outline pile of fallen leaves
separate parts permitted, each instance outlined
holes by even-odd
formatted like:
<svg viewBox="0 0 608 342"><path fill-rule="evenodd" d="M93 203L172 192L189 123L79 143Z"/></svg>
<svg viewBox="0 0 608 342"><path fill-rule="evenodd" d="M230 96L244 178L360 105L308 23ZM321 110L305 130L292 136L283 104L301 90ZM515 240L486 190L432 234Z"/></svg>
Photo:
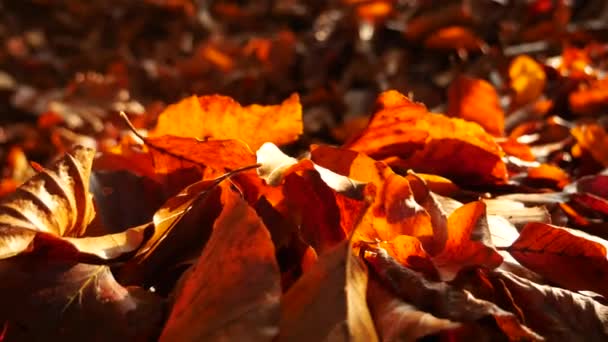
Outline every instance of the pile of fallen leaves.
<svg viewBox="0 0 608 342"><path fill-rule="evenodd" d="M196 53L186 58L164 45L143 61L127 60L124 55L151 48L142 25L116 33L124 45L115 56L102 48L94 27L82 49L99 55L82 57L56 55L71 30L79 31L79 20L41 41L39 31L7 38L0 65L0 107L12 116L34 116L33 120L2 119L0 129L0 304L0 341L28 340L311 341L327 340L398 341L432 338L444 340L608 340L608 74L608 45L597 36L607 28L587 20L593 10L565 1L537 1L513 6L465 2L432 11L427 3L408 4L392 1L344 1L331 5L269 0L266 11L295 25L285 30L257 22L264 13L259 7L217 2L195 6L191 1L145 1L146 5L120 4L111 15L126 21L132 6L146 8L137 23L171 12L172 35L186 34L195 16L213 35L197 41ZM104 2L54 4L37 0L33 11L49 8L94 21L91 11L104 9ZM491 14L494 7L503 9L499 37L493 37L479 13ZM226 95L177 96L186 89L202 95L225 89L237 98L252 96L264 104L243 105ZM81 73L62 84L62 75L83 66L107 65L106 73ZM0 3L8 22L26 22L17 5ZM388 33L400 19L409 25L399 36L410 46L403 49ZM157 76L157 92L147 90L152 76L137 76L137 67ZM341 73L329 73L337 57L349 55ZM376 97L372 110L361 115L371 91ZM145 99L158 95L161 100L182 98L170 105ZM273 31L273 39L255 37L263 28ZM54 29L61 16L40 20ZM514 17L522 11L531 15L516 26ZM242 47L235 43L246 32L253 33ZM408 67L429 73L415 79ZM328 107L341 114L327 121ZM361 60L375 67L362 73ZM459 58L447 68L440 60ZM262 102L280 95L283 102ZM253 84L265 89L251 95ZM422 54L409 54L418 45Z"/></svg>

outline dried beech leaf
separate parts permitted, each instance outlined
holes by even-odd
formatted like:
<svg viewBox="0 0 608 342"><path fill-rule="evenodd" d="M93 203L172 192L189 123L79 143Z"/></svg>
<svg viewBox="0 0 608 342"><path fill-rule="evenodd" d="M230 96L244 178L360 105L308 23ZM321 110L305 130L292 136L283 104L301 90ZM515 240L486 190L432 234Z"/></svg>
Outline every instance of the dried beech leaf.
<svg viewBox="0 0 608 342"><path fill-rule="evenodd" d="M606 296L608 291L605 285L608 280L608 263L607 254L608 242L604 240L581 231L540 223L530 222L523 228L518 239L508 249L509 253L523 265L528 268L561 286L574 290L590 290Z"/></svg>
<svg viewBox="0 0 608 342"><path fill-rule="evenodd" d="M217 140L201 141L191 138L171 136L162 136L158 137L146 138L143 140L149 148L154 162L154 166L156 173L167 174L183 168L191 167L195 165L204 166L223 172L227 170L233 170L248 165L255 164L255 156L246 144L239 140Z"/></svg>
<svg viewBox="0 0 608 342"><path fill-rule="evenodd" d="M252 150L256 150L265 142L272 142L277 145L283 145L295 141L303 131L302 120L302 110L298 95L294 94L279 105L266 106L254 105L243 107L231 98L217 95L196 97L192 96L168 107L159 117L157 126L151 133L152 137L167 135L196 138L204 140L209 139L239 139L247 143Z"/></svg>
<svg viewBox="0 0 608 342"><path fill-rule="evenodd" d="M493 86L485 80L472 78L464 76L460 76L450 84L448 91L448 107L447 111L449 115L461 118L470 121L476 122L492 135L499 136L503 135L504 129L505 114L500 105L500 101L497 93Z"/></svg>
<svg viewBox="0 0 608 342"><path fill-rule="evenodd" d="M602 126L595 124L584 124L574 127L571 131L572 135L574 136L581 147L589 152L594 159L605 167L608 167L608 149L604 148L608 145L608 134Z"/></svg>
<svg viewBox="0 0 608 342"><path fill-rule="evenodd" d="M285 202L289 210L289 214L300 228L303 239L314 248L317 254L321 254L343 241L354 228L354 226L367 207L367 203L363 200L351 199L331 189L323 180L318 172L312 168L295 171L286 175L283 190Z"/></svg>
<svg viewBox="0 0 608 342"><path fill-rule="evenodd" d="M369 307L379 336L382 341L413 341L428 335L431 335L443 331L458 328L462 324L445 319L438 318L429 313L420 310L414 306L408 303L403 301L386 289L374 278L370 278L367 295Z"/></svg>
<svg viewBox="0 0 608 342"><path fill-rule="evenodd" d="M108 267L83 264L77 264L71 261L48 259L49 255L26 255L0 261L0 275L2 279L0 286L0 321L5 322L8 326L5 338L10 341L59 340L71 341L94 340L114 341L127 340L146 340L155 338L163 318L162 299L140 288L131 287L125 288L116 282Z"/></svg>
<svg viewBox="0 0 608 342"><path fill-rule="evenodd" d="M204 203L206 199L217 187L221 182L231 176L244 170L251 169L257 165L246 167L234 170L214 179L208 180L202 180L192 184L182 190L181 192L167 200L156 212L153 217L154 233L138 251L133 261L139 263L150 257L161 243L167 244L163 240L168 237L188 212L199 205Z"/></svg>
<svg viewBox="0 0 608 342"><path fill-rule="evenodd" d="M585 115L603 113L608 109L608 77L600 80L596 80L587 85L585 84L575 91L569 94L569 98L568 98L571 110L577 114Z"/></svg>
<svg viewBox="0 0 608 342"><path fill-rule="evenodd" d="M602 173L600 174L587 176L583 177L568 185L564 189L565 192L570 193L583 192L587 192L603 198L608 199L608 175Z"/></svg>
<svg viewBox="0 0 608 342"><path fill-rule="evenodd" d="M515 315L490 302L476 298L467 291L456 288L444 282L432 282L425 279L418 273L400 265L382 249L368 247L365 253L365 259L378 276L382 284L386 286L403 300L421 310L429 313L436 317L447 319L454 322L475 322L487 317L492 317L498 326L507 337L512 340L543 340L543 338L521 323Z"/></svg>
<svg viewBox="0 0 608 342"><path fill-rule="evenodd" d="M419 238L425 247L428 246L431 250L436 245L442 243L436 241L432 219L428 212L419 204L415 200L414 193L407 179L394 173L384 163L376 163L377 174L384 178L382 182L369 184L365 190L366 197L373 199L373 202L366 211L354 233L353 240L366 242L381 241L389 241L400 235L409 235ZM444 236L438 233L437 237Z"/></svg>
<svg viewBox="0 0 608 342"><path fill-rule="evenodd" d="M432 258L434 264L443 280L450 280L454 279L460 269L470 266L484 266L490 268L498 267L502 263L503 259L492 246L486 215L485 204L480 201L469 203L457 209L448 217L447 228L447 239L444 249Z"/></svg>
<svg viewBox="0 0 608 342"><path fill-rule="evenodd" d="M457 26L451 26L442 28L431 34L424 40L424 46L430 49L453 50L480 51L484 45L484 42L471 30L465 27Z"/></svg>
<svg viewBox="0 0 608 342"><path fill-rule="evenodd" d="M546 75L542 66L532 58L526 55L519 55L511 61L508 72L510 80L510 86L514 93L514 102L519 105L527 104L540 97L544 90L546 82Z"/></svg>
<svg viewBox="0 0 608 342"><path fill-rule="evenodd" d="M509 272L498 271L494 273L502 280L513 298L523 312L526 324L550 341L602 341L608 339L608 307L599 303L587 296L559 288L538 284Z"/></svg>
<svg viewBox="0 0 608 342"><path fill-rule="evenodd" d="M375 113L366 129L356 138L344 147L369 155L375 159L386 159L390 165L404 170L410 168L420 172L438 174L465 183L500 183L506 181L507 177L506 167L502 160L504 154L501 149L494 141L479 125L456 118L452 119L439 114L429 113L424 105L413 102L396 91L389 91L380 95L378 102L379 110ZM361 180L356 177L351 178Z"/></svg>
<svg viewBox="0 0 608 342"><path fill-rule="evenodd" d="M279 341L319 341L323 340L342 341L377 341L378 339L366 302L366 292L368 279L366 267L361 261L353 255L350 242L346 240L320 257L320 258L283 296L282 303Z"/></svg>
<svg viewBox="0 0 608 342"><path fill-rule="evenodd" d="M95 237L81 238L95 214L92 197L89 191L89 180L94 150L78 146L72 154L68 154L49 169L45 169L27 181L9 196L5 197L0 204L0 258L7 258L21 253L28 249L34 238L39 234L46 234L48 239L61 239L82 253L98 259L109 260L133 251L140 246L144 239L145 227L132 228L120 233Z"/></svg>
<svg viewBox="0 0 608 342"><path fill-rule="evenodd" d="M225 341L229 340L272 341L278 333L281 291L279 270L275 257L275 251L269 232L255 212L238 194L226 190L222 196L223 210L214 225L211 236L198 260L188 272L176 291L176 300L159 341Z"/></svg>

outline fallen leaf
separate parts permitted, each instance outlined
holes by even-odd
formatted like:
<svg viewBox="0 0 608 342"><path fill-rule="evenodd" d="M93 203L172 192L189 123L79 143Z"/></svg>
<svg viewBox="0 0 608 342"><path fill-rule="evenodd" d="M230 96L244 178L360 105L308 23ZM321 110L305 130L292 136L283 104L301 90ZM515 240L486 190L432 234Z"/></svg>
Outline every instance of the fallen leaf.
<svg viewBox="0 0 608 342"><path fill-rule="evenodd" d="M608 217L608 200L598 196L588 193L575 193L571 195L571 201L576 204L581 205L595 212Z"/></svg>
<svg viewBox="0 0 608 342"><path fill-rule="evenodd" d="M460 327L462 324L445 319L438 318L429 313L420 310L414 306L400 299L386 289L374 278L370 278L368 286L367 299L372 316L379 336L382 341L413 341L426 336L431 335L447 330L451 330Z"/></svg>
<svg viewBox="0 0 608 342"><path fill-rule="evenodd" d="M583 124L572 128L571 133L576 139L579 145L584 149L590 153L593 158L604 166L608 168L608 150L603 147L608 146L608 134L603 127L596 124Z"/></svg>
<svg viewBox="0 0 608 342"><path fill-rule="evenodd" d="M509 253L523 265L553 282L571 290L590 290L604 295L608 294L605 284L608 280L607 241L580 231L542 223L530 222L521 230L519 238L508 248Z"/></svg>
<svg viewBox="0 0 608 342"><path fill-rule="evenodd" d="M280 331L278 341L316 341L325 340L348 341L377 341L378 339L371 316L366 303L366 293L368 278L366 268L362 261L353 255L350 241L346 240L323 255L319 259L284 295L282 299Z"/></svg>
<svg viewBox="0 0 608 342"><path fill-rule="evenodd" d="M529 103L541 96L544 90L546 82L546 75L542 66L528 55L519 55L511 61L508 72L510 81L510 86L514 93L514 100L517 105L521 105Z"/></svg>
<svg viewBox="0 0 608 342"><path fill-rule="evenodd" d="M0 260L0 273L2 280L0 287L0 300L3 304L0 308L0 321L7 323L6 339L10 341L57 340L75 341L80 340L106 341L111 340L146 340L155 338L163 318L163 304L161 298L140 288L132 287L123 287L116 282L108 266L79 264L71 260L61 260L34 252L35 254L17 256L13 258Z"/></svg>
<svg viewBox="0 0 608 342"><path fill-rule="evenodd" d="M588 84L583 84L575 91L569 94L569 98L568 98L570 107L573 112L580 115L591 115L605 112L608 107L608 78L599 80L595 80Z"/></svg>
<svg viewBox="0 0 608 342"><path fill-rule="evenodd" d="M416 272L400 265L383 250L378 248L367 247L364 255L367 262L377 275L383 284L405 301L413 305L420 310L427 312L439 318L448 319L454 322L475 322L487 317L493 318L498 326L507 337L512 340L542 340L542 338L519 321L516 316L492 303L484 300L477 299L465 290L458 289L444 282L432 282L425 279Z"/></svg>
<svg viewBox="0 0 608 342"><path fill-rule="evenodd" d="M256 152L256 157L257 163L261 165L257 170L258 176L264 180L268 185L275 186L279 185L282 180L285 173L289 168L298 163L297 159L290 157L282 152L277 146L272 143L266 142Z"/></svg>
<svg viewBox="0 0 608 342"><path fill-rule="evenodd" d="M146 138L144 141L149 148L153 159L155 172L163 174L168 174L180 169L195 166L202 166L211 168L222 173L229 170L233 170L245 166L255 164L255 156L246 144L238 140L216 140L200 141L192 138L188 138L172 136L162 136L158 137Z"/></svg>
<svg viewBox="0 0 608 342"><path fill-rule="evenodd" d="M487 133L477 124L454 118L448 118L440 114L429 113L424 105L413 102L396 91L389 91L381 94L378 100L379 110L375 113L366 129L357 137L344 146L349 149L367 154L375 159L384 159L392 166L402 170L413 169L418 172L437 174L463 183L490 184L505 182L507 178L506 167L502 160L504 154L501 149Z"/></svg>
<svg viewBox="0 0 608 342"><path fill-rule="evenodd" d="M530 179L535 180L552 181L560 190L570 182L570 177L565 171L555 165L547 164L542 163L540 166L528 169L528 173L527 177Z"/></svg>
<svg viewBox="0 0 608 342"><path fill-rule="evenodd" d="M256 150L265 142L272 142L277 145L283 145L295 141L302 132L302 110L298 95L294 94L279 105L268 106L254 105L243 107L229 97L216 95L196 97L192 96L168 107L159 117L157 126L150 133L151 138L166 135L195 138L204 140L211 139L239 139L247 143L252 150Z"/></svg>
<svg viewBox="0 0 608 342"><path fill-rule="evenodd" d="M145 227L138 227L111 235L83 238L89 224L95 215L91 194L89 192L89 180L94 150L78 146L71 154L67 154L49 169L44 169L24 183L14 192L0 201L0 259L9 258L28 250L33 240L40 234L44 234L49 238L57 238L77 249L82 248L82 254L104 260L114 259L139 247L144 239Z"/></svg>
<svg viewBox="0 0 608 342"><path fill-rule="evenodd" d="M482 200L486 206L486 211L488 215L495 215L503 217L509 221L509 222L518 227L522 227L529 222L536 222L551 223L551 217L545 206L527 206L522 202L502 197L501 198L487 199Z"/></svg>
<svg viewBox="0 0 608 342"><path fill-rule="evenodd" d="M455 50L476 51L484 50L485 44L482 39L477 36L473 31L465 27L457 26L450 26L442 28L431 34L424 40L424 46L430 49Z"/></svg>
<svg viewBox="0 0 608 342"><path fill-rule="evenodd" d="M281 291L279 270L275 257L275 250L269 233L261 220L250 206L234 192L226 191L222 194L223 211L214 224L213 232L202 253L195 264L187 273L175 292L175 302L159 341L194 340L216 341L235 340L272 341L278 333Z"/></svg>
<svg viewBox="0 0 608 342"><path fill-rule="evenodd" d="M504 282L514 300L522 310L527 325L539 333L549 341L572 341L576 340L593 341L600 341L608 339L608 307L599 303L587 296L559 288L538 284L509 272L495 271L495 276Z"/></svg>
<svg viewBox="0 0 608 342"><path fill-rule="evenodd" d="M460 76L451 83L448 89L448 106L447 113L452 116L475 122L481 126L489 133L495 136L502 136L504 132L504 127L505 115L500 105L500 101L497 93L493 86L488 82L484 80L464 76Z"/></svg>
<svg viewBox="0 0 608 342"><path fill-rule="evenodd" d="M463 268L471 266L482 266L490 268L498 267L502 263L503 259L492 246L486 215L486 207L484 203L480 201L476 201L467 204L457 209L448 217L447 226L447 239L444 249L432 257L433 262L439 272L442 280L448 281L454 279L459 271Z"/></svg>

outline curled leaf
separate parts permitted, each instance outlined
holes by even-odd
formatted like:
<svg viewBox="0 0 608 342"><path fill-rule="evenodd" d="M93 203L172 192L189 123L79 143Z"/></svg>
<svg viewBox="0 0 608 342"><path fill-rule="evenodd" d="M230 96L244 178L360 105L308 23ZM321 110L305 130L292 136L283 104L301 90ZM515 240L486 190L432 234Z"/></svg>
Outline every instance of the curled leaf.
<svg viewBox="0 0 608 342"><path fill-rule="evenodd" d="M491 137L479 125L459 119L452 119L439 114L429 113L425 106L410 100L396 91L389 91L380 95L378 102L379 110L375 113L366 129L357 137L344 147L367 154L375 159L385 159L391 166L406 170L410 168L418 172L438 174L465 183L498 183L506 181L507 177L506 167L502 160L504 153Z"/></svg>

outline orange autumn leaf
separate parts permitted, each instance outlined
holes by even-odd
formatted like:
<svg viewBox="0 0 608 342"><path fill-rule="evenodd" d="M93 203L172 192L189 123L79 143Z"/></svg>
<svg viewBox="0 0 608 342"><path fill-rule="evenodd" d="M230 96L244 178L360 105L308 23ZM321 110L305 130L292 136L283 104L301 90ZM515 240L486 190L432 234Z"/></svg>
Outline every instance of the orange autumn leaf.
<svg viewBox="0 0 608 342"><path fill-rule="evenodd" d="M269 141L279 145L283 145L295 141L303 131L302 118L302 108L297 94L293 94L281 104L264 106L255 104L244 107L229 97L216 95L196 97L192 96L168 107L159 117L157 126L150 133L151 137L170 135L195 138L204 140L211 139L239 139L247 143L252 150L256 150L265 142Z"/></svg>
<svg viewBox="0 0 608 342"><path fill-rule="evenodd" d="M150 151L153 161L156 173L167 174L183 168L191 167L195 165L208 167L221 172L255 164L255 156L246 144L239 140L215 140L201 141L191 138L166 135L166 136L147 138L144 140Z"/></svg>
<svg viewBox="0 0 608 342"><path fill-rule="evenodd" d="M503 259L498 253L490 244L488 225L486 215L486 206L484 202L479 201L469 203L458 208L448 217L447 226L447 239L444 249L432 258L433 262L437 268L442 279L447 280L452 280L457 274L460 269L470 266L482 266L490 268L498 267L502 263Z"/></svg>
<svg viewBox="0 0 608 342"><path fill-rule="evenodd" d="M508 249L509 253L523 265L545 277L549 280L571 290L590 290L606 296L608 292L606 285L608 281L608 260L607 255L608 241L599 238L580 231L537 222L529 222L522 230L519 237Z"/></svg>
<svg viewBox="0 0 608 342"><path fill-rule="evenodd" d="M367 128L356 138L344 146L349 149L366 154L375 159L387 159L390 165L402 169L411 168L418 172L436 174L466 183L501 183L507 180L506 166L502 160L504 153L491 136L482 129L479 125L456 118L449 118L440 114L429 113L424 105L412 101L396 91L388 91L380 95L378 102L379 109L373 116Z"/></svg>
<svg viewBox="0 0 608 342"><path fill-rule="evenodd" d="M500 105L498 95L493 86L485 80L461 76L452 82L448 90L448 107L447 111L449 115L478 123L489 133L496 136L502 135L504 131L504 113Z"/></svg>
<svg viewBox="0 0 608 342"><path fill-rule="evenodd" d="M604 166L608 168L608 149L605 147L608 146L608 134L604 128L597 124L582 124L571 129L571 133L577 141L579 146L590 153L593 158Z"/></svg>
<svg viewBox="0 0 608 342"><path fill-rule="evenodd" d="M451 26L442 28L434 32L425 39L424 43L425 47L432 49L458 50L477 51L483 49L485 44L481 38L476 35L473 31L465 27L459 26Z"/></svg>
<svg viewBox="0 0 608 342"><path fill-rule="evenodd" d="M549 180L555 182L558 188L562 188L567 185L570 181L570 177L565 171L558 167L554 165L546 164L541 164L540 166L528 169L528 178L532 179Z"/></svg>
<svg viewBox="0 0 608 342"><path fill-rule="evenodd" d="M368 208L354 232L353 240L366 242L385 241L390 241L401 235L410 235L418 238L427 246L431 248L437 243L434 236L431 216L422 206L415 201L414 192L406 178L393 173L386 165L378 163L377 168L383 178L382 182L368 184L365 190L366 197L373 199L373 204Z"/></svg>
<svg viewBox="0 0 608 342"><path fill-rule="evenodd" d="M544 90L546 82L546 75L542 66L532 58L526 55L520 55L511 61L508 72L510 80L510 86L514 93L514 100L516 104L521 105L529 103L541 96Z"/></svg>
<svg viewBox="0 0 608 342"><path fill-rule="evenodd" d="M518 142L515 138L510 138L506 140L499 142L499 144L505 153L510 156L514 156L522 160L527 161L535 161L536 159L529 145Z"/></svg>
<svg viewBox="0 0 608 342"><path fill-rule="evenodd" d="M608 78L594 81L589 84L583 84L575 91L569 94L569 104L571 109L574 113L582 115L591 114L601 114L607 110L608 110Z"/></svg>
<svg viewBox="0 0 608 342"><path fill-rule="evenodd" d="M387 253L402 265L409 268L429 274L436 274L432 261L420 242L416 237L405 235L400 235L390 241L385 241L379 242L377 246L387 251Z"/></svg>

